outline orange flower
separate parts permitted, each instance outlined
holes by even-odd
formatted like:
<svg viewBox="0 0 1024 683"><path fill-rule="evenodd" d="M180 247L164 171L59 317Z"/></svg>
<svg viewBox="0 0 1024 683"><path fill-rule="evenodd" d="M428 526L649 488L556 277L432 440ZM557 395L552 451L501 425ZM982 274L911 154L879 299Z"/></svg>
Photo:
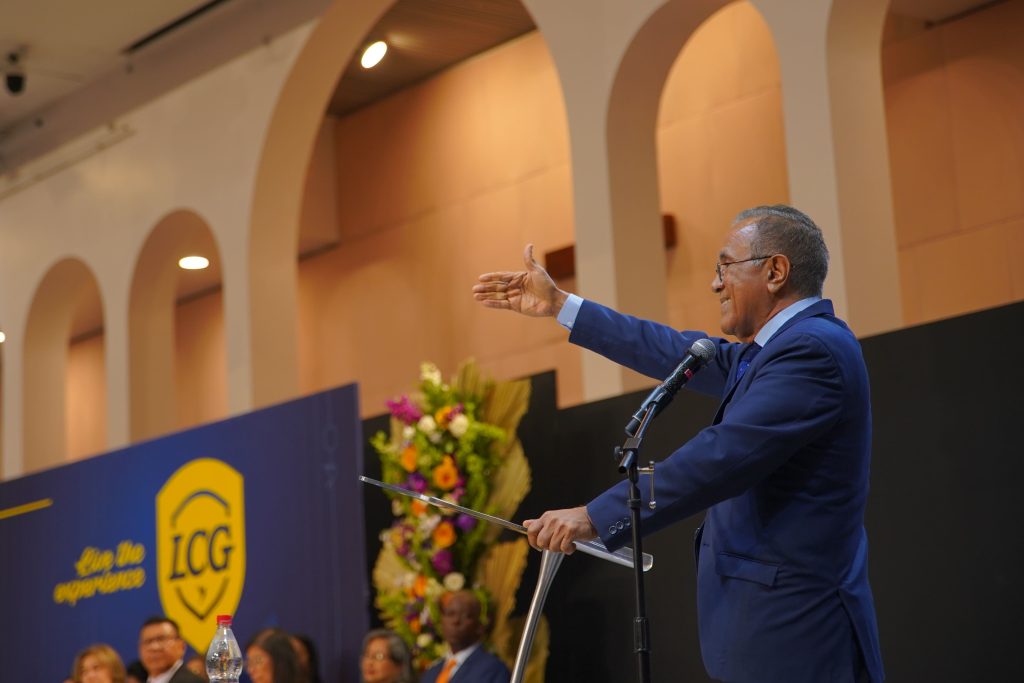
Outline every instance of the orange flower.
<svg viewBox="0 0 1024 683"><path fill-rule="evenodd" d="M419 619L413 619L409 624L410 628L414 634L419 634L421 630L422 626Z"/></svg>
<svg viewBox="0 0 1024 683"><path fill-rule="evenodd" d="M414 444L410 444L401 452L400 460L402 467L408 472L412 472L416 470L417 464L417 450Z"/></svg>
<svg viewBox="0 0 1024 683"><path fill-rule="evenodd" d="M434 417L437 424L443 429L447 428L453 408L450 406L446 406L436 411Z"/></svg>
<svg viewBox="0 0 1024 683"><path fill-rule="evenodd" d="M416 597L423 597L425 594L427 586L427 578L423 575L417 575L412 587L412 594Z"/></svg>
<svg viewBox="0 0 1024 683"><path fill-rule="evenodd" d="M441 489L447 491L453 489L458 480L458 471L454 463L454 459L449 455L445 455L443 459L442 463L435 468L433 474L433 480L436 486Z"/></svg>
<svg viewBox="0 0 1024 683"><path fill-rule="evenodd" d="M427 508L426 504L417 499L413 499L411 502L411 512L416 516L421 516L426 512Z"/></svg>
<svg viewBox="0 0 1024 683"><path fill-rule="evenodd" d="M449 547L456 541L456 534L453 525L447 521L442 521L435 529L432 535L432 539L435 547L441 549Z"/></svg>

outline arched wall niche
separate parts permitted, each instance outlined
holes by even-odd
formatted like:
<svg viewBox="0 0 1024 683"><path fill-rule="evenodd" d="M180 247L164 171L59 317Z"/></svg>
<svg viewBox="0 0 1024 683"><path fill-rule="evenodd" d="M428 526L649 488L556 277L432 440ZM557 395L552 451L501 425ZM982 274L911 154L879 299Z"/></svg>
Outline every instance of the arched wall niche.
<svg viewBox="0 0 1024 683"><path fill-rule="evenodd" d="M479 308L468 292L481 270L521 268L524 244L534 242L537 257L573 243L573 213L567 125L559 79L542 35L532 31L451 67L432 78L342 118L335 123L339 247L303 261L299 267L302 390L311 391L357 379L365 413L379 413L385 400L406 389L422 360L431 360L447 371L471 356L496 377L517 377L553 368L559 370L559 401L573 403L582 400L579 351L566 344L562 328Z"/></svg>
<svg viewBox="0 0 1024 683"><path fill-rule="evenodd" d="M227 412L223 309L219 252L214 235L206 221L192 210L182 209L169 213L153 227L137 257L129 300L129 350L130 422L131 440L138 441L225 416ZM209 259L211 267L202 271L182 271L177 261L185 255L202 255Z"/></svg>
<svg viewBox="0 0 1024 683"><path fill-rule="evenodd" d="M666 77L660 100L657 124L658 181L661 211L674 217L678 244L666 254L668 322L678 328L700 329L719 334L719 304L710 291L713 264L737 213L751 206L789 202L789 196L779 60L771 30L755 6L742 0L727 4L705 20L685 42Z"/></svg>
<svg viewBox="0 0 1024 683"><path fill-rule="evenodd" d="M572 207L566 119L558 77L541 35L527 34L452 67L437 76L333 122L324 113L341 72L392 3L374 3L372 9L332 6L312 35L282 93L264 151L259 179L274 191L256 191L252 237L254 398L257 405L355 380L360 382L364 411L379 412L383 399L407 388L421 360L431 360L448 369L471 354L497 376L517 376L555 367L561 371L560 388L571 402L579 400L579 352L566 346L558 328L548 329L506 316L482 314L467 292L481 268L518 267L524 242L535 241L540 252L572 244ZM333 137L338 246L294 264L297 240L310 216L308 202L320 145ZM298 309L279 316L269 312L298 300ZM297 357L297 372L280 359Z"/></svg>
<svg viewBox="0 0 1024 683"><path fill-rule="evenodd" d="M102 309L97 281L90 269L78 258L66 258L53 265L44 275L33 296L25 330L23 360L23 460L25 472L35 471L61 463L69 458L68 403L83 401L105 404L105 396L68 396L69 347L73 328L86 310L99 310L99 326L102 330ZM105 406L104 415L93 428L95 439L104 443L86 443L77 448L76 456L102 449L105 444ZM99 352L94 356L100 365L99 376L104 377L103 353L100 336Z"/></svg>

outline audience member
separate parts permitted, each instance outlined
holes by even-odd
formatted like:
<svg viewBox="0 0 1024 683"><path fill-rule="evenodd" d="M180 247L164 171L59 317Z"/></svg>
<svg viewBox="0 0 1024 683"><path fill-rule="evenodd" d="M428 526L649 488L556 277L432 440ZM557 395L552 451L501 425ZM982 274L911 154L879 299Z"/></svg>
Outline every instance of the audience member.
<svg viewBox="0 0 1024 683"><path fill-rule="evenodd" d="M209 681L208 675L206 669L205 657L199 654L195 654L186 660L185 665L188 669L190 671L205 681Z"/></svg>
<svg viewBox="0 0 1024 683"><path fill-rule="evenodd" d="M145 621L140 631L139 642L139 654L142 664L148 673L147 683L206 683L184 666L183 659L186 647L176 623L167 617L155 616Z"/></svg>
<svg viewBox="0 0 1024 683"><path fill-rule="evenodd" d="M128 665L126 669L126 683L146 683L148 676L146 671L142 664L139 660L135 660Z"/></svg>
<svg viewBox="0 0 1024 683"><path fill-rule="evenodd" d="M94 644L79 652L74 661L71 679L74 683L125 683L126 677L125 668L119 656L108 644Z"/></svg>
<svg viewBox="0 0 1024 683"><path fill-rule="evenodd" d="M395 633L386 629L376 629L371 631L364 637L361 665L362 683L413 683L415 679L412 667L412 656L404 641Z"/></svg>
<svg viewBox="0 0 1024 683"><path fill-rule="evenodd" d="M291 637L281 629L271 628L258 632L246 649L246 669L253 683L302 683L298 656Z"/></svg>
<svg viewBox="0 0 1024 683"><path fill-rule="evenodd" d="M437 662L426 671L421 679L421 683L509 683L510 671L499 658L485 649L481 642L485 632L485 626L481 618L481 604L476 594L467 589L449 595L442 608L441 632L449 649L448 655Z"/></svg>
<svg viewBox="0 0 1024 683"><path fill-rule="evenodd" d="M299 660L300 670L303 676L305 683L323 683L320 676L318 652L314 642L310 636L298 634L292 636L293 645L296 647L296 652Z"/></svg>

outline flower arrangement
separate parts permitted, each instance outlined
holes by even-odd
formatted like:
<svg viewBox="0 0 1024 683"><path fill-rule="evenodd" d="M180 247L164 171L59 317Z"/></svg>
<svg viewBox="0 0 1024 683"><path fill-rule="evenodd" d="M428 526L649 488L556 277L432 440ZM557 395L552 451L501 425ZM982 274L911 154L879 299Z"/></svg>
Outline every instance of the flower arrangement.
<svg viewBox="0 0 1024 683"><path fill-rule="evenodd" d="M529 489L529 467L514 432L529 400L529 385L526 381L497 383L482 379L474 362L464 364L450 384L444 383L436 365L423 363L417 392L386 402L391 416L390 435L380 431L371 441L381 459L383 481L491 514L510 517ZM411 646L416 666L422 671L445 652L440 630L441 607L448 593L468 588L480 597L483 618L491 623L491 638L500 655L508 657L513 634L508 621L528 551L525 539L496 544L500 529L447 509L430 507L417 499L390 492L394 523L381 533L382 549L373 574L381 619Z"/></svg>

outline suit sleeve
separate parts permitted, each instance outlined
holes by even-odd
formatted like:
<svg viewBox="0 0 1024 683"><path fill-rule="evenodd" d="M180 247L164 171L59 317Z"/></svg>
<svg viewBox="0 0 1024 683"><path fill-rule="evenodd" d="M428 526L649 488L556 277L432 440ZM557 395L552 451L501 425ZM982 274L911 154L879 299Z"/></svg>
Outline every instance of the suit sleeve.
<svg viewBox="0 0 1024 683"><path fill-rule="evenodd" d="M696 331L681 332L668 326L622 314L586 299L581 306L569 338L570 342L600 354L619 364L656 379L663 379L673 371L696 340L703 338L710 338L716 345L716 358L692 378L687 388L718 397L722 396L739 345Z"/></svg>
<svg viewBox="0 0 1024 683"><path fill-rule="evenodd" d="M802 335L772 355L758 370L747 390L728 404L721 422L706 428L661 463L657 470L657 510L651 511L648 506L649 490L641 486L643 528L645 535L746 491L777 469L795 452L824 434L841 418L844 398L843 379L839 366L823 343L814 337ZM591 501L586 509L608 549L615 549L628 542L629 534L617 529L618 522L628 523L629 513L626 503L628 482L623 481Z"/></svg>

